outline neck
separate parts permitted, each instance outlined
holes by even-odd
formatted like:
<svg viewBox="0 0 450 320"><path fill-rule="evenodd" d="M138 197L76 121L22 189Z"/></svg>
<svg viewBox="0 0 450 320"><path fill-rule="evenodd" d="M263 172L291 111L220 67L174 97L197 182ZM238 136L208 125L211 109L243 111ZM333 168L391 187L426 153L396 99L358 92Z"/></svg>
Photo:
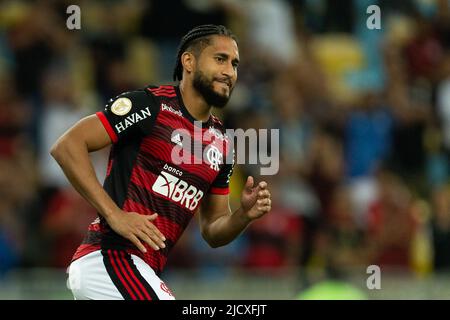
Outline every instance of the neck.
<svg viewBox="0 0 450 320"><path fill-rule="evenodd" d="M197 120L205 122L209 119L211 112L211 107L206 103L204 99L195 89L192 85L192 82L187 82L182 80L180 83L180 90L184 104L189 113Z"/></svg>

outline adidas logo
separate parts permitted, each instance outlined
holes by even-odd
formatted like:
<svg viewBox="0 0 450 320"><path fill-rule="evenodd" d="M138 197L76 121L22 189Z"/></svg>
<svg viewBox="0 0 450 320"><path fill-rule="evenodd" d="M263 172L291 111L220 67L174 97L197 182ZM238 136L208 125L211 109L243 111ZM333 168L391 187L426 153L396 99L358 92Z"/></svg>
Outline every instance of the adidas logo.
<svg viewBox="0 0 450 320"><path fill-rule="evenodd" d="M182 147L182 143L181 139L180 134L175 134L177 135L172 136L171 141L176 144L180 146L181 147Z"/></svg>

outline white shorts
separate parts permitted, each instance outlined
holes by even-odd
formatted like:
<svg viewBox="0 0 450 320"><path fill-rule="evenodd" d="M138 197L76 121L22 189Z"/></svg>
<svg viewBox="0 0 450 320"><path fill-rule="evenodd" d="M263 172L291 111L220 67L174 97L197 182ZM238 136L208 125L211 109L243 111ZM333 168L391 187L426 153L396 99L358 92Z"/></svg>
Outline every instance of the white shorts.
<svg viewBox="0 0 450 320"><path fill-rule="evenodd" d="M174 296L164 282L155 274L154 270L139 257L120 250L99 250L88 254L72 262L69 268L68 287L72 292L76 300L175 300Z"/></svg>

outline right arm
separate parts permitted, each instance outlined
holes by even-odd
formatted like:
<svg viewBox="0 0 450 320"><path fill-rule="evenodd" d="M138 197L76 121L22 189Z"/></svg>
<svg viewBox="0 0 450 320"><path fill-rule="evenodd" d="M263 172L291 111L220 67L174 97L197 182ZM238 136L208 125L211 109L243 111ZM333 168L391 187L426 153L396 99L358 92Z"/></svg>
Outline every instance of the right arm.
<svg viewBox="0 0 450 320"><path fill-rule="evenodd" d="M82 119L60 137L52 147L50 153L60 166L68 179L73 186L105 219L111 228L118 234L134 243L142 252L147 252L140 240L144 241L154 249L165 248L164 237L151 221L156 220L157 214L148 216L132 212L126 213L119 208L103 188L98 180L89 157L89 153L103 148L111 144L111 139L100 120L95 114Z"/></svg>

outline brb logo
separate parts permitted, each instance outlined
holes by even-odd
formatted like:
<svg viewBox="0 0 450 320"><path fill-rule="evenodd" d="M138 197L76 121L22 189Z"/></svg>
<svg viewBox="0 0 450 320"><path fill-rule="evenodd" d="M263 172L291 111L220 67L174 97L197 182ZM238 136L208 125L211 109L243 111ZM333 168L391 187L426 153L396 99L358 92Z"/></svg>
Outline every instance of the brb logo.
<svg viewBox="0 0 450 320"><path fill-rule="evenodd" d="M192 211L195 210L203 196L203 192L192 185L190 185L185 181L166 172L162 171L153 185L152 188L153 191L178 203L183 206Z"/></svg>

